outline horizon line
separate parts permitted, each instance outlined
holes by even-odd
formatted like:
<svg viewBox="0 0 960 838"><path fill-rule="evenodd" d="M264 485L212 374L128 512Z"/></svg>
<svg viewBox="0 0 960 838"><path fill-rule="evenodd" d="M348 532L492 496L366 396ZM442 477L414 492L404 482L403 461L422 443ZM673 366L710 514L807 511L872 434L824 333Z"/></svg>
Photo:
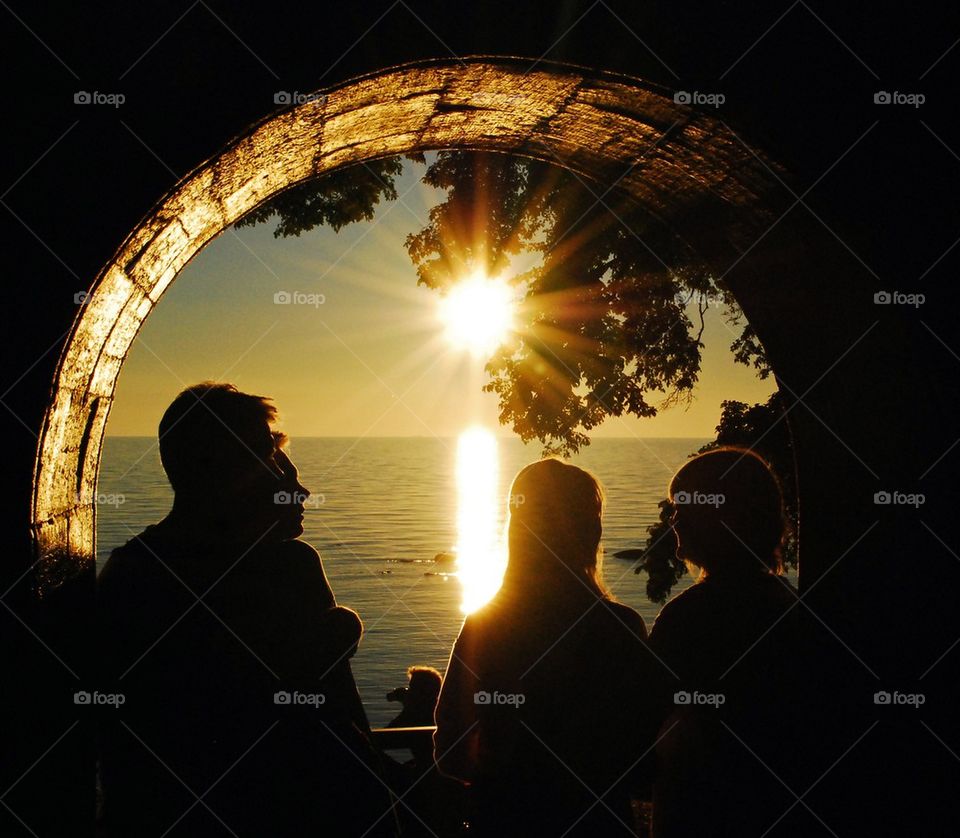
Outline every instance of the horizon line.
<svg viewBox="0 0 960 838"><path fill-rule="evenodd" d="M290 439L423 439L456 439L460 434L442 435L396 435L376 436L368 435L364 436L341 434L311 435L289 434ZM611 436L605 435L593 438L592 442L606 439L631 440L637 441L655 439L689 440L711 439L707 436ZM138 439L157 438L155 434L109 434L105 433L103 438L115 438ZM521 440L518 436L511 434L494 434L497 438ZM536 441L532 440L526 444L531 444Z"/></svg>

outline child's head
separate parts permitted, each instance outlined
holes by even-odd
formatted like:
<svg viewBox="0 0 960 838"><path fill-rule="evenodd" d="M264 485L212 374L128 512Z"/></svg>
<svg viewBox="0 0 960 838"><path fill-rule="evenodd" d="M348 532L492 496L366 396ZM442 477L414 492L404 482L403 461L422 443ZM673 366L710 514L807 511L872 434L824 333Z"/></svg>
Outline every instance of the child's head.
<svg viewBox="0 0 960 838"><path fill-rule="evenodd" d="M442 680L441 674L434 667L416 665L408 668L407 673L409 681L408 686L407 700L416 703L423 703L434 706L440 691Z"/></svg>
<svg viewBox="0 0 960 838"><path fill-rule="evenodd" d="M785 529L782 491L778 480L767 462L750 450L728 446L709 451L692 458L679 469L669 484L668 495L674 509L671 521L677 541L677 556L711 574L742 570L763 569L777 573L782 571L780 551Z"/></svg>

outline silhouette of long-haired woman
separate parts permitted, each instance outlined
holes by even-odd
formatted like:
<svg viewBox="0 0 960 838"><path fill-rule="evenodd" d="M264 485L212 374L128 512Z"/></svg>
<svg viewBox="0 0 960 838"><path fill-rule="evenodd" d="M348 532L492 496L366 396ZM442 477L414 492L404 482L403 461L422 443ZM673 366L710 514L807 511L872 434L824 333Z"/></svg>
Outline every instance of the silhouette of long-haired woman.
<svg viewBox="0 0 960 838"><path fill-rule="evenodd" d="M506 836L552 835L593 836L630 834L634 827L629 795L645 765L643 753L650 750L656 726L648 692L651 668L656 666L647 648L645 623L635 611L614 601L603 584L600 560L601 523L604 497L600 484L590 473L555 459L545 459L523 468L515 478L510 493L507 567L501 589L488 604L466 618L449 660L436 715L435 755L442 771L469 783L473 803L472 834Z"/></svg>

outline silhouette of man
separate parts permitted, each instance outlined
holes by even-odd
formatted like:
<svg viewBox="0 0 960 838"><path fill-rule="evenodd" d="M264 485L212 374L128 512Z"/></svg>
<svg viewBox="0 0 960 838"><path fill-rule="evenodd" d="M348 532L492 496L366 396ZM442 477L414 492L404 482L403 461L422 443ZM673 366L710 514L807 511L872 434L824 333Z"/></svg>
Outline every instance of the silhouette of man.
<svg viewBox="0 0 960 838"><path fill-rule="evenodd" d="M389 805L366 734L369 729L349 664L363 631L356 613L337 606L317 552L301 540L304 502L311 496L283 448L287 437L271 428L277 410L267 398L243 393L230 384L207 382L183 390L168 408L159 425L159 457L176 496L170 514L114 551L97 579L104 687L124 694L125 702L99 726L105 825L110 836L187 835L392 835Z"/></svg>

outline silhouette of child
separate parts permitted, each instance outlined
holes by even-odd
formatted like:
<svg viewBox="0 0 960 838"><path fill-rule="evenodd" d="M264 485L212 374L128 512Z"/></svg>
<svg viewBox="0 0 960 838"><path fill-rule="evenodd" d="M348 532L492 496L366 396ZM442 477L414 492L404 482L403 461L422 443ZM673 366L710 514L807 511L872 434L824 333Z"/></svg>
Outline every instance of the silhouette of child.
<svg viewBox="0 0 960 838"><path fill-rule="evenodd" d="M748 450L724 446L690 459L671 480L669 492L677 554L700 579L666 604L657 617L650 638L654 651L672 674L663 687L666 717L657 746L657 773L653 798L653 834L658 838L693 835L742 835L763 833L794 801L767 767L785 777L793 761L781 714L792 703L791 672L796 660L796 592L782 576L780 548L785 531L782 495L777 478L764 460Z"/></svg>
<svg viewBox="0 0 960 838"><path fill-rule="evenodd" d="M399 714L388 723L387 727L405 727L432 726L434 722L434 712L442 681L442 675L433 667L416 665L407 668L408 685L391 691L385 697L389 701L402 703L403 708Z"/></svg>

